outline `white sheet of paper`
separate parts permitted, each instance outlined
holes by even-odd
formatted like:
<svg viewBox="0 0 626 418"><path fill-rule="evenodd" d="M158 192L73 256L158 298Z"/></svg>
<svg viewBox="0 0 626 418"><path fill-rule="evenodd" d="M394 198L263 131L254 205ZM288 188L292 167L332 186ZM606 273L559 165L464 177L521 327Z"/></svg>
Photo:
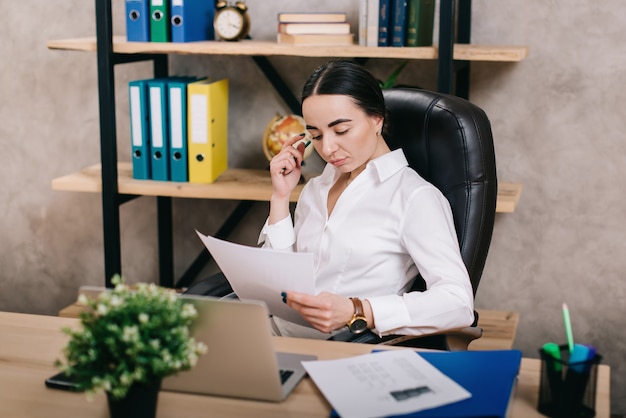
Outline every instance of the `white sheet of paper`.
<svg viewBox="0 0 626 418"><path fill-rule="evenodd" d="M408 349L382 351L358 356L334 360L306 361L302 363L312 379L320 390L342 418L360 417L358 418L377 417L410 413L440 406L470 398L471 394L412 350Z"/></svg>
<svg viewBox="0 0 626 418"><path fill-rule="evenodd" d="M310 326L297 312L282 302L281 292L290 290L310 294L315 294L313 255L309 253L288 252L242 245L218 239L211 236L206 236L196 230L198 235L226 277L234 291L240 299L251 299L262 300L267 304L271 314L286 320L303 325Z"/></svg>

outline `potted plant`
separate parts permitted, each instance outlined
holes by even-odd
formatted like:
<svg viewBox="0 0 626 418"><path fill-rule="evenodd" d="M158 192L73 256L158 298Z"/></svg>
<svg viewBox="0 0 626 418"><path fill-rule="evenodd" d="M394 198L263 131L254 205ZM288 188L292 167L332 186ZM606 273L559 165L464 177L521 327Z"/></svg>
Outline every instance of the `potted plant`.
<svg viewBox="0 0 626 418"><path fill-rule="evenodd" d="M387 79L383 82L379 80L379 84L382 90L389 89L395 87L396 81L397 78L404 68L408 63L408 60L404 60L392 73Z"/></svg>
<svg viewBox="0 0 626 418"><path fill-rule="evenodd" d="M57 360L56 365L76 382L78 389L85 391L91 398L95 393L106 392L112 417L119 416L116 411L121 410L128 416L139 416L131 404L138 396L144 404L138 407L147 416L155 416L161 380L167 376L193 367L201 354L206 351L206 346L192 337L189 328L197 313L193 305L178 298L174 290L143 283L130 287L123 283L120 276L116 276L111 280L115 287L102 293L96 299L78 298L85 308L80 315L81 329L63 328L63 332L71 337L64 350L65 361Z"/></svg>

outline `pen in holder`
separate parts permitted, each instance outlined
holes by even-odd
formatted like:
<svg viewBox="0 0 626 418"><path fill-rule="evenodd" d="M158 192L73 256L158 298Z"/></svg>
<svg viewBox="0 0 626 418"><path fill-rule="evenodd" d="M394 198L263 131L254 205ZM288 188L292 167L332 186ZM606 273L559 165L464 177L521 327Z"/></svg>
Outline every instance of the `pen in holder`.
<svg viewBox="0 0 626 418"><path fill-rule="evenodd" d="M553 418L590 418L595 416L595 409L597 374L597 367L601 360L601 356L587 346L575 344L574 351L570 352L568 344L560 345L549 343L539 350L541 361L541 378L539 392L538 410L543 414ZM578 354L583 352L585 357L581 359Z"/></svg>

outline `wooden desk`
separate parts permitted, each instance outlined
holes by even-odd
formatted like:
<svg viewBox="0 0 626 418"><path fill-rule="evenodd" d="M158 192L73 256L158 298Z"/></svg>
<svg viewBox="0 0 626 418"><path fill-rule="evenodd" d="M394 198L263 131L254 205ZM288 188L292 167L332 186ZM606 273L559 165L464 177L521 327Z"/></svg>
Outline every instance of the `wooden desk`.
<svg viewBox="0 0 626 418"><path fill-rule="evenodd" d="M76 319L0 312L0 417L44 417L48 418L85 417L108 418L108 411L105 398L102 394L89 402L84 394L72 393L46 388L43 380L56 372L52 362L59 357L67 338L59 329L64 325L74 326L78 323ZM159 398L157 417L161 418L188 417L224 416L251 417L327 417L331 408L310 379L305 378L284 403L276 403L162 392ZM523 358L515 395L511 418L544 417L536 411L540 365L539 360ZM298 353L314 353L321 359L339 358L366 353L371 350L371 346L357 344L275 337L277 350ZM608 418L610 414L609 382L610 368L601 364L598 374L596 418Z"/></svg>

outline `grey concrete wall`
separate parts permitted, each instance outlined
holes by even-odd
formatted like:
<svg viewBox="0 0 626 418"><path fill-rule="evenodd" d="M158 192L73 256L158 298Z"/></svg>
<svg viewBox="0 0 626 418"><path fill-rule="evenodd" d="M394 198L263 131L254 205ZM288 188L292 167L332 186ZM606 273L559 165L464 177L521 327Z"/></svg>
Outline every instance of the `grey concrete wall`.
<svg viewBox="0 0 626 418"><path fill-rule="evenodd" d="M565 342L560 309L563 302L569 303L576 340L595 344L612 370L612 410L626 413L624 396L626 363L625 309L626 231L623 221L626 205L620 184L626 176L626 154L624 88L626 81L626 9L621 0L592 1L520 0L504 2L474 0L473 42L485 44L522 44L530 46L530 56L521 63L472 63L471 100L484 108L492 120L500 180L523 182L523 196L515 214L498 214L492 246L476 302L479 308L520 311L521 319L515 346L532 358L545 341ZM47 40L94 35L95 29L93 1L71 0L49 2L26 0L18 2L2 1L0 33L0 177L4 183L0 190L0 310L52 314L75 299L78 286L103 284L103 252L100 198L98 194L51 191L51 180L99 161L96 54L47 50ZM262 167L265 163L259 140L266 123L274 114L288 111L248 57L174 57L170 58L171 72L231 78L231 166ZM155 198L144 197L121 207L123 270L128 281L157 280L156 212ZM212 234L235 201L174 200L176 275L180 275L202 249L193 229ZM286 2L275 0L248 0L253 23L251 35L258 39L273 39L277 11L314 9L348 11L356 29L356 1ZM134 64L116 67L118 152L120 160L129 160L127 81L150 76L150 64ZM319 59L271 57L272 61L295 93ZM231 238L240 242L253 244L268 205L259 202ZM398 82L434 88L434 63L411 62ZM391 72L398 61L372 60L366 65L381 79ZM114 0L114 33L125 34L123 0Z"/></svg>

